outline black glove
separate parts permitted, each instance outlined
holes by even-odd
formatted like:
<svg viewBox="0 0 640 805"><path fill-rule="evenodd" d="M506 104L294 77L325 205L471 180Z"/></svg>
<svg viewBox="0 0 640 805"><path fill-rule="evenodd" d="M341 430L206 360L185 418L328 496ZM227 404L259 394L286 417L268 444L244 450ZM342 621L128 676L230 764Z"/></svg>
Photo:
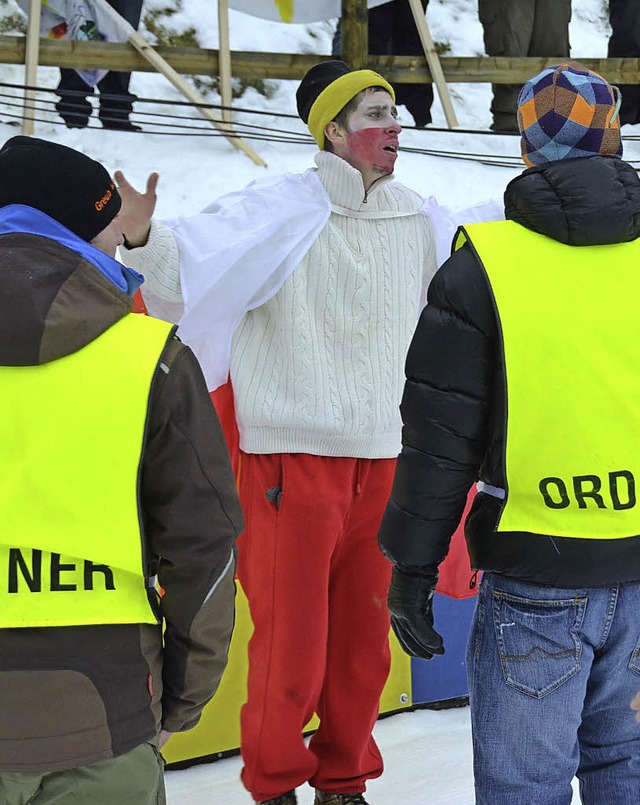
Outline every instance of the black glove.
<svg viewBox="0 0 640 805"><path fill-rule="evenodd" d="M393 630L403 650L409 655L429 660L436 654L440 655L444 654L443 638L433 629L433 619L432 602L438 578L438 569L429 567L410 569L401 569L396 565L392 572L392 579L388 594L388 603Z"/></svg>

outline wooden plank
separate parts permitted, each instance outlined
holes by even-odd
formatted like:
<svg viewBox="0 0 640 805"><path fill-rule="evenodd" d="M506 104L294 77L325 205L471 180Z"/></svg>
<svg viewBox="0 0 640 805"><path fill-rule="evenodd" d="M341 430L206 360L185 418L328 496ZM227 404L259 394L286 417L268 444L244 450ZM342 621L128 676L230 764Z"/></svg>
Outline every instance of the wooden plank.
<svg viewBox="0 0 640 805"><path fill-rule="evenodd" d="M194 103L198 112L216 127L227 132L225 136L233 147L245 153L255 164L266 167L264 160L240 137L231 137L230 126L222 124L221 118L211 110L200 105L206 103L204 97L181 77L174 68L169 65L163 57L159 55L144 37L140 34L105 0L94 0L95 4L99 7L107 18L111 18L114 27L122 37L128 37L128 42L162 75L188 100Z"/></svg>
<svg viewBox="0 0 640 805"><path fill-rule="evenodd" d="M28 23L25 47L25 86L37 86L37 73L39 53L40 37L41 0L30 0ZM25 88L24 95L24 101L22 135L31 136L34 132L34 108L36 95L34 91Z"/></svg>
<svg viewBox="0 0 640 805"><path fill-rule="evenodd" d="M342 0L341 32L342 48L342 59L354 70L364 69L368 67L369 60L368 49L368 32L367 19L368 15L367 0Z"/></svg>
<svg viewBox="0 0 640 805"><path fill-rule="evenodd" d="M131 45L105 42L81 42L41 39L39 61L41 66L150 72L155 70ZM484 57L442 57L440 61L445 79L450 83L523 83L546 67L559 63L558 58L534 57ZM234 76L299 80L312 65L332 57L313 54L270 53L231 51ZM180 74L218 76L219 72L218 51L209 49L158 47L155 51ZM395 82L416 83L431 82L432 78L425 58L418 56L373 56L369 56L369 66L385 75L388 80ZM640 84L640 58L582 58L576 60L606 77L611 82L617 84ZM0 64L25 64L25 36L0 35Z"/></svg>
<svg viewBox="0 0 640 805"><path fill-rule="evenodd" d="M129 42L163 75L179 90L184 97L196 104L201 104L205 102L203 96L189 85L149 44L141 35L134 31L129 35ZM266 168L266 164L258 154L239 137L228 137L229 142L237 149L243 151L255 164ZM199 113L223 131L229 131L228 126L221 126L221 119L208 108L196 106Z"/></svg>
<svg viewBox="0 0 640 805"><path fill-rule="evenodd" d="M218 0L219 53L219 86L222 106L227 108L222 108L222 119L226 124L231 123L232 117L230 108L232 104L232 74L230 48L229 17L229 11L228 0Z"/></svg>
<svg viewBox="0 0 640 805"><path fill-rule="evenodd" d="M410 7L416 24L421 42L433 80L436 85L437 91L444 110L446 120L449 128L457 127L458 123L444 75L442 69L420 0L409 0Z"/></svg>

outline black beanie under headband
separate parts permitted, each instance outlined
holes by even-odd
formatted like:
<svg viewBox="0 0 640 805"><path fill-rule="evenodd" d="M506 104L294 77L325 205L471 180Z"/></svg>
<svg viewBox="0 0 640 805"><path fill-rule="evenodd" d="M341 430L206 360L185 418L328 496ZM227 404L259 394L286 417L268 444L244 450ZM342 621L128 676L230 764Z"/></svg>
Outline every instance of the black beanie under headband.
<svg viewBox="0 0 640 805"><path fill-rule="evenodd" d="M351 68L344 62L339 60L332 60L319 63L310 68L303 78L296 93L297 112L305 125L308 121L311 108L321 92L337 79L346 74L351 72Z"/></svg>
<svg viewBox="0 0 640 805"><path fill-rule="evenodd" d="M17 136L8 140L0 150L0 208L12 204L20 204L32 207L48 215L86 241L90 241L108 226L121 209L121 199L108 172L100 163L69 147L32 137Z"/></svg>

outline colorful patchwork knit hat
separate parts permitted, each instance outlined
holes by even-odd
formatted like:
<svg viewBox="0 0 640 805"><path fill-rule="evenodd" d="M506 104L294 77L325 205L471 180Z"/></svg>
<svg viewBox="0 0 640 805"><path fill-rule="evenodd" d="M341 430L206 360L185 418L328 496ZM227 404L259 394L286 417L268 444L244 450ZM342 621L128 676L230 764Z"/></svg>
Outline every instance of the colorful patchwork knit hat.
<svg viewBox="0 0 640 805"><path fill-rule="evenodd" d="M521 134L522 156L525 163L530 167L562 159L599 155L622 156L622 145L618 112L620 103L618 90L613 88L604 78L576 62L569 62L545 69L523 86L518 99L518 122Z"/></svg>

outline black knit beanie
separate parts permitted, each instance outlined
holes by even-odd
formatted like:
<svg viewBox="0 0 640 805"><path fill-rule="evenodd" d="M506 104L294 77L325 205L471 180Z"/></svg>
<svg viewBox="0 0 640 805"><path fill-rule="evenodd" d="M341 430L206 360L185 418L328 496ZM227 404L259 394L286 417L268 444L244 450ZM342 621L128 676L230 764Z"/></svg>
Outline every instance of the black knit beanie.
<svg viewBox="0 0 640 805"><path fill-rule="evenodd" d="M0 150L0 208L12 204L20 204L32 207L46 214L60 223L84 240L90 241L108 226L121 209L121 198L108 172L100 163L73 149L59 144L32 137L17 136L8 140Z"/></svg>
<svg viewBox="0 0 640 805"><path fill-rule="evenodd" d="M344 62L339 60L330 60L317 64L310 68L303 78L296 93L297 110L300 117L306 125L311 108L321 92L337 79L346 74L351 72L351 68Z"/></svg>

